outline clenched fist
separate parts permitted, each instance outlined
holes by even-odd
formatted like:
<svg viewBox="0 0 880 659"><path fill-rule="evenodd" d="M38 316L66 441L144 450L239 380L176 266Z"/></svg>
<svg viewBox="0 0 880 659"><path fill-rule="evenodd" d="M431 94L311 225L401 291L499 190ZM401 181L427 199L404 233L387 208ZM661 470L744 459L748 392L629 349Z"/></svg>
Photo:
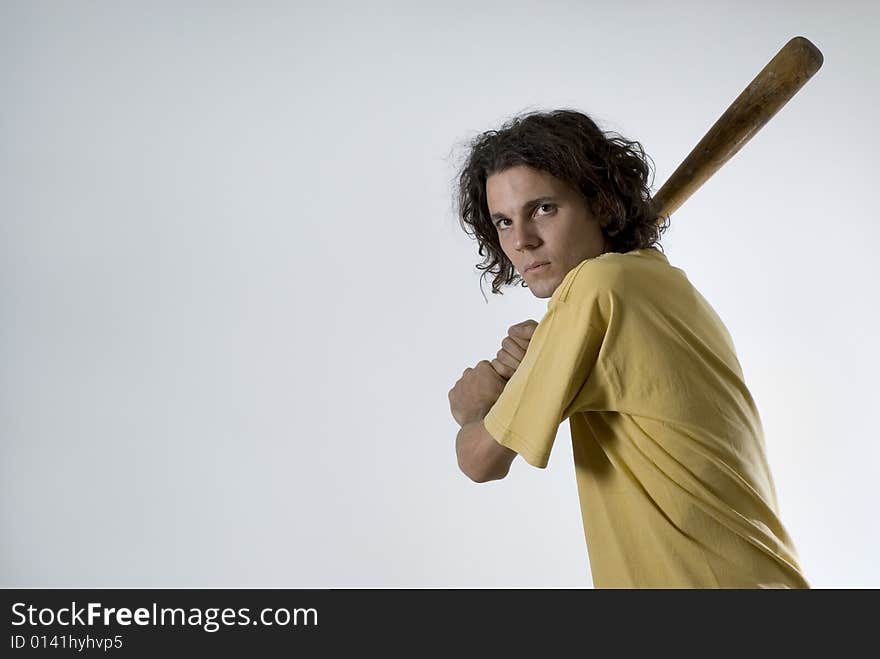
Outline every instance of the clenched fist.
<svg viewBox="0 0 880 659"><path fill-rule="evenodd" d="M528 319L510 327L507 336L502 341L501 347L491 365L498 375L507 380L513 375L524 357L531 338L538 324L535 320Z"/></svg>
<svg viewBox="0 0 880 659"><path fill-rule="evenodd" d="M474 421L481 420L499 397L503 390L506 382L494 369L489 361L482 360L472 368L466 368L461 377L455 384L448 394L451 412L456 422L461 426Z"/></svg>

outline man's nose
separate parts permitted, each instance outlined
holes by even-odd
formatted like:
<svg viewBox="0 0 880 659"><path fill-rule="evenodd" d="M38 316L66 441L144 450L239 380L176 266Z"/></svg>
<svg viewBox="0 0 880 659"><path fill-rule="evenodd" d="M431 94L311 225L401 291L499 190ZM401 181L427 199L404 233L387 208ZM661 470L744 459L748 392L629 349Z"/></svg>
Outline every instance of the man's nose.
<svg viewBox="0 0 880 659"><path fill-rule="evenodd" d="M516 223L513 228L513 244L515 249L519 251L536 247L540 243L540 239L529 221Z"/></svg>

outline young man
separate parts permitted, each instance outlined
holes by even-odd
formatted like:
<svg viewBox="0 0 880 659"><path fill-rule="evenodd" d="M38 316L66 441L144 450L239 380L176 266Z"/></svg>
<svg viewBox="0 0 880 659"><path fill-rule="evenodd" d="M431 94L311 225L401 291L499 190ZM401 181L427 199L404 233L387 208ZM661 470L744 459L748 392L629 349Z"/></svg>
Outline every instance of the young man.
<svg viewBox="0 0 880 659"><path fill-rule="evenodd" d="M527 114L475 139L459 179L459 218L468 234L476 237L485 261L478 267L493 275L492 291L520 280L538 298L550 298L544 318L512 326L495 359L465 370L448 395L453 417L461 427L456 438L457 463L466 475L478 483L504 478L517 454L534 467L546 468L559 423L569 419L584 530L595 587L726 588L783 587L808 588L792 541L781 522L758 412L744 381L731 337L717 314L677 267L656 247L662 231L649 191L647 158L640 144L600 130L590 118L573 110Z"/></svg>

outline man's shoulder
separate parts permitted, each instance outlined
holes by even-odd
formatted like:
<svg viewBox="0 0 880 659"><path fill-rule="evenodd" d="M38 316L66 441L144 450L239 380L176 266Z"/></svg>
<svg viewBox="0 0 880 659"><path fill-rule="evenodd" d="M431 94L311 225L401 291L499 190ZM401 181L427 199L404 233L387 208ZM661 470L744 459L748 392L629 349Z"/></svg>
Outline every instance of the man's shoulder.
<svg viewBox="0 0 880 659"><path fill-rule="evenodd" d="M614 293L622 295L626 292L631 294L641 289L641 285L646 277L653 277L660 268L670 268L669 264L664 254L654 247L650 247L623 253L608 252L592 258L586 259L569 271L552 296L551 304L569 302L577 299L593 297L602 294Z"/></svg>

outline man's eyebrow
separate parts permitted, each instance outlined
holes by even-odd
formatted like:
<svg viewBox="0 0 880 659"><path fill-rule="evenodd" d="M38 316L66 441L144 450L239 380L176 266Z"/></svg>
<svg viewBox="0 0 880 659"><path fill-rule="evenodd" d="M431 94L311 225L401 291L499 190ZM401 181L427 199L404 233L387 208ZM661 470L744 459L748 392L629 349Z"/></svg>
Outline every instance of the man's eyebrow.
<svg viewBox="0 0 880 659"><path fill-rule="evenodd" d="M550 201L556 201L556 196L542 196L528 201L523 204L522 209L526 209L540 203L544 203ZM500 219L506 219L506 215L500 212L496 212L491 214L491 219L495 220Z"/></svg>

